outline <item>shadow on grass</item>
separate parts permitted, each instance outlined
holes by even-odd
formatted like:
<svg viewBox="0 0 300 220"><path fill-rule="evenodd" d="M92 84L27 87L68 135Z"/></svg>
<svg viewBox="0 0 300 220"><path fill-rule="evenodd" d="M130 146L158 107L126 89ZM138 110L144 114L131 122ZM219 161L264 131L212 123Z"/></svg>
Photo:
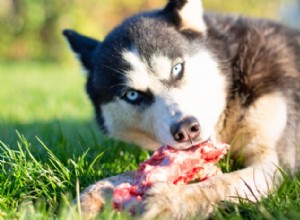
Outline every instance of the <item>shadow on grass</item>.
<svg viewBox="0 0 300 220"><path fill-rule="evenodd" d="M67 155L79 153L86 150L97 143L102 144L106 139L100 132L95 124L89 121L81 121L70 119L62 119L64 120L42 121L37 121L30 123L4 123L6 122L0 124L0 140L2 141L10 147L15 149L18 139L18 133L25 136L28 141L33 146L39 146L40 144L37 138L39 139L46 145L53 150L58 150L62 153L69 154ZM69 147L66 149L64 148Z"/></svg>
<svg viewBox="0 0 300 220"><path fill-rule="evenodd" d="M123 172L136 169L139 163L144 160L148 156L148 152L144 151L133 145L110 139L101 134L95 123L88 121L81 121L70 119L56 120L46 122L38 121L31 123L1 123L0 128L0 200L0 212L4 211L5 215L15 217L17 213L8 210L16 210L20 208L20 204L42 204L46 213L58 213L65 199L68 203L76 196L76 183L80 183L80 191L99 180L109 176L115 175ZM69 194L69 198L64 197Z"/></svg>
<svg viewBox="0 0 300 220"><path fill-rule="evenodd" d="M134 145L111 139L102 134L95 123L90 121L80 121L73 119L63 119L44 122L38 121L26 124L22 123L0 123L0 140L11 149L18 149L18 143L20 143L20 136L23 136L29 144L29 148L32 154L40 161L47 162L48 157L47 152L43 145L47 146L62 163L67 165L70 159L75 161L84 155L86 164L92 163L96 157L102 154L101 159L93 166L101 168L101 172L99 172L99 178L101 178L134 169L148 156L148 152L141 149Z"/></svg>

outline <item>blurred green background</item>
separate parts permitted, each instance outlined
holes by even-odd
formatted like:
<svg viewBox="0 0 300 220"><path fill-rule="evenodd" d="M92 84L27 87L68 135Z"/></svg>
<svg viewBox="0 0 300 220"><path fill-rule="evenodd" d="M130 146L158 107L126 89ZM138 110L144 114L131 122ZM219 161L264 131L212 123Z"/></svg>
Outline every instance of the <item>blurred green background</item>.
<svg viewBox="0 0 300 220"><path fill-rule="evenodd" d="M0 62L12 62L28 60L67 63L73 58L68 53L68 48L60 32L65 28L71 28L102 40L105 34L117 24L125 17L141 10L147 10L160 7L164 5L167 0L91 0L87 1L81 0L0 0ZM281 15L280 10L290 0L204 0L205 9L224 12L230 12L247 15L274 18L279 20Z"/></svg>

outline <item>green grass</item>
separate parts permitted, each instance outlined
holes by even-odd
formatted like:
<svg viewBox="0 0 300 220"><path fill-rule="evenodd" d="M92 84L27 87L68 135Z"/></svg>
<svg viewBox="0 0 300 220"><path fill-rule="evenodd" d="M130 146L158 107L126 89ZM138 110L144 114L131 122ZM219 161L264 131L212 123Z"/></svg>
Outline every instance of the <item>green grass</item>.
<svg viewBox="0 0 300 220"><path fill-rule="evenodd" d="M71 199L76 197L76 183L80 183L80 191L88 185L102 178L136 168L140 162L148 156L148 152L141 150L134 146L108 139L102 136L93 120L93 111L84 90L85 77L80 73L77 64L74 68L67 66L59 66L44 64L22 63L16 64L0 65L0 81L2 85L0 89L0 209L0 218L24 218L29 215L49 217L60 216L64 219L65 212L61 207L69 208Z"/></svg>
<svg viewBox="0 0 300 220"><path fill-rule="evenodd" d="M87 186L102 178L137 168L138 164L148 156L148 152L141 150L135 146L105 138L99 131L93 119L93 111L84 90L85 77L79 73L79 68L76 64L68 66L28 63L0 64L0 170L0 219L80 219L77 211L69 204L77 195L76 191L82 190ZM213 219L300 219L300 176L294 179L284 174L284 182L278 190L266 199L256 204L243 201L238 205L228 204L222 204L221 208L217 211ZM103 219L129 219L128 215L124 213L116 213L109 206L98 218ZM229 171L228 164L233 162L227 157L222 164L223 169Z"/></svg>

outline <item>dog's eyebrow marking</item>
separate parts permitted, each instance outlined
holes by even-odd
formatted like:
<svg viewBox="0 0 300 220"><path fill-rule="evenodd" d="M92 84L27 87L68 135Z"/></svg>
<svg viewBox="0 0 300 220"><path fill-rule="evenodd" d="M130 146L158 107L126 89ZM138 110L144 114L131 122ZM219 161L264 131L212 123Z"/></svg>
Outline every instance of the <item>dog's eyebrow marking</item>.
<svg viewBox="0 0 300 220"><path fill-rule="evenodd" d="M151 83L151 81L148 69L147 63L144 62L141 58L138 51L136 51L138 50L133 48L132 50L125 50L122 54L124 60L129 64L131 68L126 74L126 82L128 85L128 87L143 91L148 89Z"/></svg>
<svg viewBox="0 0 300 220"><path fill-rule="evenodd" d="M154 75L159 79L162 81L163 80L170 80L171 76L172 65L172 60L165 56L160 54L154 54L151 56L150 63L151 67Z"/></svg>
<svg viewBox="0 0 300 220"><path fill-rule="evenodd" d="M156 90L161 85L163 81L169 81L171 78L171 72L173 63L171 59L163 55L159 54L153 54L148 61L145 58L141 57L137 49L133 48L130 50L125 50L122 54L123 59L129 64L131 68L126 74L126 82L129 88L133 88L137 90L145 91L150 88Z"/></svg>

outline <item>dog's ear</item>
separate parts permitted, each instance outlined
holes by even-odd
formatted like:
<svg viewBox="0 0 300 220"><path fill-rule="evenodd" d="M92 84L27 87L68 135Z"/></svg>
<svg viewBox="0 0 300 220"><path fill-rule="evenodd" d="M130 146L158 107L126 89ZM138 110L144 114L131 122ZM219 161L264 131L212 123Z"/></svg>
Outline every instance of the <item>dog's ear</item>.
<svg viewBox="0 0 300 220"><path fill-rule="evenodd" d="M203 11L202 0L169 0L168 4L167 5L164 9L164 11L171 15L173 18L177 25L179 25L180 30L191 30L205 35L206 31L206 25L203 18Z"/></svg>
<svg viewBox="0 0 300 220"><path fill-rule="evenodd" d="M94 67L94 63L96 50L97 48L101 43L100 41L82 35L72 30L65 30L64 29L63 34L67 39L74 53L77 55L83 66L89 73L93 71Z"/></svg>

